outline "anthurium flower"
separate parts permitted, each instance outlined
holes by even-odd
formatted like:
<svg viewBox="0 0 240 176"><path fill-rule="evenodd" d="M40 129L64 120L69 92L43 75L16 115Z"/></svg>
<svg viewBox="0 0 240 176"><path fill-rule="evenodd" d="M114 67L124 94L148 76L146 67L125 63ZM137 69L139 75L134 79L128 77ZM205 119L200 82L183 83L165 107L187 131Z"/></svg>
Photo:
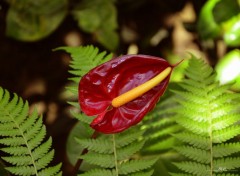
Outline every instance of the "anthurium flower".
<svg viewBox="0 0 240 176"><path fill-rule="evenodd" d="M83 76L79 84L79 101L81 109L87 116L97 116L91 123L90 126L97 131L108 134L109 133L117 133L127 129L132 126L140 122L147 113L152 110L167 87L172 70L172 66L166 60L156 57L144 55L124 55L109 61L96 67Z"/></svg>

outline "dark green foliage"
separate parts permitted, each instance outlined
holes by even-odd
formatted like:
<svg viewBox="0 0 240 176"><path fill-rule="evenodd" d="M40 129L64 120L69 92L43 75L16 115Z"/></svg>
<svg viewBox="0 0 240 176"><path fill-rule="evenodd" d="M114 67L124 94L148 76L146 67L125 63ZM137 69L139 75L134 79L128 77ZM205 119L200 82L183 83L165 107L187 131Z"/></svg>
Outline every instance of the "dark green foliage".
<svg viewBox="0 0 240 176"><path fill-rule="evenodd" d="M90 33L94 33L98 41L102 44L107 48L111 50L116 50L118 46L119 41L119 37L117 32L116 30L118 26L117 19L117 8L115 7L114 0L83 0L78 6L73 9L73 15L74 17L77 21L80 28L84 31Z"/></svg>
<svg viewBox="0 0 240 176"><path fill-rule="evenodd" d="M173 135L178 139L183 142L183 145L177 146L174 149L188 159L186 161L174 163L182 172L182 174L172 174L173 176L190 174L191 175L203 176L222 175L235 175L240 172L239 142L235 142L237 140L236 136L240 135L239 114L238 110L240 97L237 93L228 92L229 85L219 85L215 80L215 74L212 68L202 60L193 57L189 62L189 66L186 70L186 79L180 84L184 91L174 91L177 96L177 101L180 106L176 116L177 123L184 128L183 132Z"/></svg>
<svg viewBox="0 0 240 176"><path fill-rule="evenodd" d="M0 87L0 143L3 147L0 149L7 154L1 158L8 163L8 167L5 168L13 174L18 175L28 176L32 175L41 176L47 175L50 176L61 175L60 168L61 164L51 167L48 166L53 158L54 154L54 150L51 149L52 142L51 138L45 140L46 133L46 129L42 122L42 118L38 116L37 112L35 109L32 114L28 115L29 108L27 102L25 102L15 94L11 99L9 92L5 90Z"/></svg>
<svg viewBox="0 0 240 176"><path fill-rule="evenodd" d="M64 19L67 13L67 0L50 0L52 1L44 0L33 1L31 0L17 1L9 0L10 7L7 14L7 27L6 31L7 35L18 40L25 41L36 41L48 36L50 34L57 28Z"/></svg>
<svg viewBox="0 0 240 176"><path fill-rule="evenodd" d="M237 16L240 12L240 5L238 0L221 0L217 2L213 9L213 15L215 22L219 24L220 23L228 20L235 16Z"/></svg>
<svg viewBox="0 0 240 176"><path fill-rule="evenodd" d="M62 22L68 15L72 15L79 27L81 29L85 32L93 34L94 38L101 44L105 47L110 50L116 50L119 44L119 35L116 31L118 27L117 18L117 9L114 0L86 0L78 1L74 2L65 0L40 0L36 1L30 0L19 1L11 0L6 0L9 4L9 9L7 13L6 22L7 26L6 33L8 36L21 41L37 41L42 39L48 36L55 31L59 27Z"/></svg>
<svg viewBox="0 0 240 176"><path fill-rule="evenodd" d="M74 76L68 79L71 81L71 86L67 86L67 90L72 93L74 99L76 99L77 99L78 95L78 85L81 78L84 75L91 69L111 59L112 58L112 54L108 54L104 51L105 52L99 52L99 49L90 45L91 46L79 47L60 47L55 50L63 50L70 54L70 55L72 59L70 63L70 68L72 68L68 71ZM72 115L81 121L83 121L86 123L90 123L92 119L83 115L78 112L72 111ZM77 100L69 102L69 103L76 108L79 109L79 105L77 101Z"/></svg>

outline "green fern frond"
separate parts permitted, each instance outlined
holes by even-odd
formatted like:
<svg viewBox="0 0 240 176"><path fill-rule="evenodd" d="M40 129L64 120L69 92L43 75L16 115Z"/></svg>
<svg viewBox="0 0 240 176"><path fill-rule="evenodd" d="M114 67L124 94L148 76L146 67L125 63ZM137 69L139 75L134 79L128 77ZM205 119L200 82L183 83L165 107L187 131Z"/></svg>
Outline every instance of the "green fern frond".
<svg viewBox="0 0 240 176"><path fill-rule="evenodd" d="M129 156L131 156L135 154L136 153L141 150L144 145L145 141L142 140L142 141L132 143L124 147L119 148L117 154L118 161L119 160L124 160L129 158Z"/></svg>
<svg viewBox="0 0 240 176"><path fill-rule="evenodd" d="M171 96L159 102L152 112L150 112L144 119L143 126L141 127L147 131L144 133L144 137L146 140L146 142L142 151L145 154L153 154L166 152L166 150L171 150L174 145L176 141L174 137L171 136L171 134L175 133L181 130L183 128L177 124L176 125L175 115L177 108L178 110L178 105L176 104L175 97Z"/></svg>
<svg viewBox="0 0 240 176"><path fill-rule="evenodd" d="M113 168L115 165L114 160L115 162L114 157L114 155L112 154L102 154L91 152L88 153L84 155L80 156L80 158L89 163L92 164L99 166L103 168Z"/></svg>
<svg viewBox="0 0 240 176"><path fill-rule="evenodd" d="M139 139L139 137L143 135L144 131L145 130L140 130L137 128L132 128L128 130L121 133L117 135L118 139L117 137L118 140L116 140L116 147L119 148L126 146Z"/></svg>
<svg viewBox="0 0 240 176"><path fill-rule="evenodd" d="M159 158L155 158L150 160L149 158L148 160L142 159L136 160L132 160L122 163L119 167L119 174L126 175L136 172L147 169L151 168L153 165L158 159Z"/></svg>
<svg viewBox="0 0 240 176"><path fill-rule="evenodd" d="M180 132L182 133L173 134L173 136L177 138L179 140L185 143L189 143L188 144L197 148L204 149L209 149L210 145L209 147L209 142L207 137L200 136L192 133L190 132Z"/></svg>
<svg viewBox="0 0 240 176"><path fill-rule="evenodd" d="M228 127L224 129L217 131L213 131L212 136L212 141L215 143L220 143L228 141L230 139L231 139L240 134L240 126L238 125L234 125L229 127Z"/></svg>
<svg viewBox="0 0 240 176"><path fill-rule="evenodd" d="M228 103L235 100L235 99L238 100L239 100L239 97L240 95L233 93L230 93L226 94L222 94L218 96L217 95L214 101L216 104L222 105L226 103Z"/></svg>
<svg viewBox="0 0 240 176"><path fill-rule="evenodd" d="M69 80L71 80L72 85L65 88L74 95L72 96L77 100L67 102L78 110L78 112L74 111L71 111L71 114L76 118L82 122L89 124L91 123L92 118L87 117L84 115L79 113L79 105L77 101L78 93L78 85L81 78L84 75L93 68L111 59L112 58L112 54L108 54L104 51L100 53L98 47L94 47L91 45L87 46L73 47L60 47L55 50L63 50L70 54L70 55L72 59L70 63L70 68L69 73L70 73L74 76L69 78Z"/></svg>
<svg viewBox="0 0 240 176"><path fill-rule="evenodd" d="M177 121L177 123L184 127L186 129L193 132L195 134L197 134L203 136L207 136L208 134L208 127L209 127L207 122L197 122L191 119L178 118L176 121Z"/></svg>
<svg viewBox="0 0 240 176"><path fill-rule="evenodd" d="M79 144L87 148L90 152L79 157L88 163L102 167L101 172L107 172L110 176L116 168L118 171L118 175L124 175L136 172L140 174L150 175L150 171L145 173L145 170L149 168L156 162L157 158L145 160L139 159L131 159L132 156L140 150L143 146L145 141L139 140L139 136L134 136L140 133L135 133L129 138L125 136L127 136L134 133L129 133L129 132L134 130L129 128L128 133L117 134L114 135L114 138L112 138L113 135L108 135L94 139L76 139ZM94 174L95 170L91 171L91 170L79 175L86 175L86 176ZM116 144L120 144L120 141L123 142L125 146L117 145ZM109 169L114 169L111 171L107 170ZM108 169L103 171L103 168ZM124 138L127 142L123 141ZM140 130L135 130L138 131Z"/></svg>
<svg viewBox="0 0 240 176"><path fill-rule="evenodd" d="M36 175L34 170L36 169L32 166L16 166L14 167L6 167L7 170L13 174L18 175L34 175L34 174Z"/></svg>
<svg viewBox="0 0 240 176"><path fill-rule="evenodd" d="M72 102L68 101L67 103L70 105L71 105L77 109L79 109L79 103L77 102ZM71 111L69 112L73 112L75 111ZM77 90L76 89L76 91L77 91ZM76 94L77 94L77 93L76 92Z"/></svg>
<svg viewBox="0 0 240 176"><path fill-rule="evenodd" d="M113 150L111 145L109 145L111 141L110 141L107 139L100 138L94 139L90 139L82 138L84 139L76 138L76 140L79 144L85 148L89 148L87 149L94 152L96 152L104 154L109 154L113 153Z"/></svg>
<svg viewBox="0 0 240 176"><path fill-rule="evenodd" d="M183 155L187 157L200 163L207 164L211 163L210 162L210 152L202 149L195 148L191 146L178 146L180 147L175 147L174 149Z"/></svg>
<svg viewBox="0 0 240 176"><path fill-rule="evenodd" d="M240 142L237 142L233 143L223 143L213 146L213 152L214 150L213 157L220 157L218 158L228 156L233 154L236 153L240 152Z"/></svg>
<svg viewBox="0 0 240 176"><path fill-rule="evenodd" d="M221 130L233 125L234 124L236 124L239 120L239 115L237 114L232 114L228 113L230 114L225 114L215 119L213 119L213 123L212 130Z"/></svg>
<svg viewBox="0 0 240 176"><path fill-rule="evenodd" d="M173 91L177 97L177 101L179 104L179 108L176 115L176 122L184 128L183 132L174 134L172 135L182 142L184 142L182 146L175 147L176 151L184 156L189 161L178 162L180 163L174 163L182 173L171 173L171 175L195 175L202 176L223 175L232 174L232 171L239 173L240 169L240 158L232 155L236 155L240 153L239 142L234 142L239 138L235 138L240 134L239 116L238 107L240 98L239 94L228 91L229 85L219 85L215 80L216 75L212 68L202 60L193 57L189 62L189 66L186 71L186 77L180 85L184 90Z"/></svg>
<svg viewBox="0 0 240 176"><path fill-rule="evenodd" d="M70 111L73 116L80 121L86 124L90 124L94 118L95 117L91 117L84 115L86 114L81 113L77 112L79 113L72 111ZM79 105L78 103L78 107L79 109Z"/></svg>
<svg viewBox="0 0 240 176"><path fill-rule="evenodd" d="M216 174L213 176L217 175L215 176L239 176L239 174L232 174L226 173L228 174Z"/></svg>
<svg viewBox="0 0 240 176"><path fill-rule="evenodd" d="M68 71L72 74L76 76L76 77L73 78L77 78L74 82L78 83L81 77L85 74L91 69L111 59L112 58L112 54L108 54L108 56L105 51L100 53L99 54L99 49L90 45L88 46L81 47L83 46L77 47L60 47L56 49L59 50L63 50L70 54L72 59L71 63L70 61L70 66L72 70Z"/></svg>
<svg viewBox="0 0 240 176"><path fill-rule="evenodd" d="M223 158L214 160L214 170L219 170L219 168L224 168L224 170L229 171L233 170L240 167L240 157L226 157L228 158Z"/></svg>
<svg viewBox="0 0 240 176"><path fill-rule="evenodd" d="M77 142L84 147L85 147L90 151L86 154L79 157L84 160L84 161L94 165L99 166L102 168L111 169L117 169L120 175L124 175L128 173L132 173L142 171L141 174L145 172L144 170L149 168L156 162L157 158L147 160L135 159L131 159L133 155L137 153L144 145L145 141L139 139L138 135L144 132L139 133L138 127L134 127L138 129L137 130L133 128L125 131L125 132L114 135L114 138L112 138L113 135L100 136L99 138L95 139L82 139L76 138ZM142 165L147 164L144 166Z"/></svg>
<svg viewBox="0 0 240 176"><path fill-rule="evenodd" d="M38 175L41 176L48 176L52 175L57 176L61 176L62 174L62 173L58 171L61 169L61 164L58 164L58 165L46 168L40 171Z"/></svg>
<svg viewBox="0 0 240 176"><path fill-rule="evenodd" d="M189 173L195 175L202 176L206 176L210 174L211 173L211 169L209 165L202 164L195 162L182 162L178 163L174 163L176 166L187 173Z"/></svg>
<svg viewBox="0 0 240 176"><path fill-rule="evenodd" d="M191 174L187 174L177 173L168 173L172 176L193 176Z"/></svg>
<svg viewBox="0 0 240 176"><path fill-rule="evenodd" d="M5 90L0 87L0 123L3 127L6 123L7 128L1 128L0 131L2 138L0 138L0 143L4 146L0 150L6 153L6 156L0 158L9 163L9 166L5 168L13 174L18 175L34 175L39 176L43 173L48 173L47 175L51 176L52 175L61 174L60 170L61 164L58 165L57 170L55 166L49 168L48 165L52 160L55 152L51 148L52 142L51 138L45 141L46 131L44 124L43 126L42 118L37 115L37 111L35 109L32 114L28 116L28 109L29 111L28 103L24 101L15 94L11 97L9 92ZM47 172L45 171L50 170Z"/></svg>
<svg viewBox="0 0 240 176"><path fill-rule="evenodd" d="M98 169L93 169L91 170L86 172L82 174L79 175L81 176L116 176L115 170Z"/></svg>
<svg viewBox="0 0 240 176"><path fill-rule="evenodd" d="M152 175L154 171L153 170L149 170L151 171L140 172L128 175L129 176L151 176Z"/></svg>
<svg viewBox="0 0 240 176"><path fill-rule="evenodd" d="M52 141L52 140L50 137L46 142L42 143L43 144L36 148L35 149L32 154L35 159L37 160L41 158L45 155L46 155L47 151L49 151L51 147Z"/></svg>

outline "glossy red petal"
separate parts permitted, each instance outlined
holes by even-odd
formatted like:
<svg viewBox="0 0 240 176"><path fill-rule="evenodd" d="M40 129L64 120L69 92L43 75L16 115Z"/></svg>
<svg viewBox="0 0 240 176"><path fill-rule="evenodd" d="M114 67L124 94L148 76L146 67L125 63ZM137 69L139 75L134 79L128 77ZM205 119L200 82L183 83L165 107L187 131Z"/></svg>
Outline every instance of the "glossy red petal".
<svg viewBox="0 0 240 176"><path fill-rule="evenodd" d="M101 114L97 116L91 124L91 127L96 130L103 133L117 133L123 131L136 124L140 122L147 113L152 110L159 99L159 98L164 92L168 83L169 79L169 76L167 79L158 86L146 93L142 96L118 108L113 108L112 110L106 111Z"/></svg>
<svg viewBox="0 0 240 176"><path fill-rule="evenodd" d="M105 133L114 133L122 131L140 122L145 115L154 107L158 100L165 90L169 80L170 75L160 84L136 99L118 108L107 109L111 104L112 99L140 85L154 77L166 68L170 66L167 61L160 58L143 55L125 55L127 56L122 56L105 63L93 69L81 79L79 86L79 100L82 111L88 115L99 115L94 120L91 125L95 130Z"/></svg>

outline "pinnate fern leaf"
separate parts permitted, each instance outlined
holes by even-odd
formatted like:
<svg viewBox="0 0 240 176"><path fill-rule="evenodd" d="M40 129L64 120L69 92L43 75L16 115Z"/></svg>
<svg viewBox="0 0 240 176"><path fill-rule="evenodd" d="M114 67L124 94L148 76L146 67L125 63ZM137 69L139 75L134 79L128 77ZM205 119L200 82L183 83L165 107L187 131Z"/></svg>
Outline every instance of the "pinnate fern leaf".
<svg viewBox="0 0 240 176"><path fill-rule="evenodd" d="M202 149L209 149L210 145L209 147L209 142L207 137L199 136L196 135L190 132L180 132L182 133L174 134L172 135L177 138L180 142L181 141L185 143L187 143L191 146L196 147Z"/></svg>
<svg viewBox="0 0 240 176"><path fill-rule="evenodd" d="M185 129L182 132L172 135L184 143L182 146L175 147L176 151L186 157L186 161L174 163L182 172L176 173L171 173L171 175L196 175L201 176L224 175L234 175L236 173L240 173L240 158L237 157L240 151L239 147L239 143L236 137L240 134L239 118L240 118L238 107L240 101L239 94L228 91L229 85L219 85L215 80L215 73L211 67L202 60L194 57L189 62L189 66L186 70L186 78L180 85L184 90L173 91L176 95L179 108L176 115L177 123Z"/></svg>
<svg viewBox="0 0 240 176"><path fill-rule="evenodd" d="M91 170L86 172L80 175L83 176L115 176L116 175L115 170L111 170L101 169L93 169Z"/></svg>
<svg viewBox="0 0 240 176"><path fill-rule="evenodd" d="M76 140L79 144L85 148L87 148L92 151L95 152L106 154L113 153L112 146L108 144L111 142L107 139L104 139L100 138L94 139L82 138L84 139L76 138Z"/></svg>
<svg viewBox="0 0 240 176"><path fill-rule="evenodd" d="M212 154L214 154L214 157L220 157L218 158L228 156L232 154L240 152L240 142L236 142L234 143L221 143L214 146L213 145L213 150L216 151Z"/></svg>
<svg viewBox="0 0 240 176"><path fill-rule="evenodd" d="M66 87L67 90L72 93L73 97L76 100L72 101L67 102L74 107L78 110L79 110L79 105L77 101L78 93L78 85L81 78L84 75L90 70L98 65L99 65L111 59L112 58L112 54L106 54L108 53L104 51L100 53L98 47L94 47L91 45L87 46L73 47L60 47L55 50L63 50L70 54L71 58L69 74L70 72L73 76L68 79L71 80L71 86ZM92 119L81 114L75 110L70 112L75 118L88 124L90 123Z"/></svg>
<svg viewBox="0 0 240 176"><path fill-rule="evenodd" d="M143 159L135 160L130 160L121 164L119 168L119 173L123 175L127 175L131 173L137 172L142 170L151 168L152 165L156 162L158 158L153 158L155 159L147 160Z"/></svg>
<svg viewBox="0 0 240 176"><path fill-rule="evenodd" d="M110 154L101 154L92 152L88 152L90 153L81 156L80 158L85 160L87 162L91 164L97 165L104 168L113 168L115 166L114 163L114 155Z"/></svg>
<svg viewBox="0 0 240 176"><path fill-rule="evenodd" d="M90 45L88 46L81 47L83 46L77 47L60 47L56 49L59 50L64 50L71 55L72 60L70 64L71 69L69 72L76 76L71 78L74 82L79 83L80 80L82 76L88 72L91 69L111 59L112 58L112 54L108 54L108 56L105 51L100 53L99 54L99 49Z"/></svg>
<svg viewBox="0 0 240 176"><path fill-rule="evenodd" d="M176 142L176 139L170 134L173 134L181 130L183 128L177 124L176 125L175 115L177 108L178 110L178 106L176 103L174 95L169 97L159 102L153 110L144 118L144 122L142 128L143 128L147 131L144 133L144 137L146 140L146 142L142 151L142 153L147 154L157 154L165 152L172 149L172 148Z"/></svg>
<svg viewBox="0 0 240 176"><path fill-rule="evenodd" d="M134 128L127 130L122 133L118 134L102 136L96 139L81 139L77 138L76 141L81 145L87 148L89 152L79 157L86 162L101 167L102 169L105 168L109 175L114 172L120 175L129 175L135 173L141 175L148 175L153 172L146 172L146 169L149 169L157 160L157 158L149 159L134 159L131 157L138 152L143 146L145 142L144 140L140 140L138 135L144 132L138 133L134 131L137 131L142 131L138 128L134 130ZM96 172L91 170L79 175L89 176L87 174L91 175ZM123 142L124 145L120 145L120 142ZM131 133L133 131L136 133ZM110 173L109 168L111 171Z"/></svg>
<svg viewBox="0 0 240 176"><path fill-rule="evenodd" d="M210 174L211 173L211 169L209 165L202 164L197 162L182 162L180 163L175 163L176 166L187 173L194 175L202 176L206 176Z"/></svg>
<svg viewBox="0 0 240 176"><path fill-rule="evenodd" d="M9 92L5 90L0 87L0 124L2 128L0 130L0 142L3 146L0 150L6 153L6 156L0 158L9 163L6 169L13 174L26 176L31 175L37 175L35 176L46 175L53 176L57 175L61 175L60 168L61 164L54 166L48 167L48 164L52 161L54 154L54 150L51 149L52 141L51 137L45 141L46 131L44 124L43 126L42 118L37 115L37 111L35 109L32 114L28 116L28 109L29 111L28 103L24 101L15 94L11 97Z"/></svg>
<svg viewBox="0 0 240 176"><path fill-rule="evenodd" d="M118 140L116 140L116 147L118 147L118 148L126 146L139 139L139 136L142 136L144 132L144 130L140 130L137 128L134 128L130 129L125 132L121 133L117 135L118 139L117 137Z"/></svg>
<svg viewBox="0 0 240 176"><path fill-rule="evenodd" d="M133 174L129 174L129 176L151 176L152 175L154 171L153 170L149 170L151 171L139 172Z"/></svg>

